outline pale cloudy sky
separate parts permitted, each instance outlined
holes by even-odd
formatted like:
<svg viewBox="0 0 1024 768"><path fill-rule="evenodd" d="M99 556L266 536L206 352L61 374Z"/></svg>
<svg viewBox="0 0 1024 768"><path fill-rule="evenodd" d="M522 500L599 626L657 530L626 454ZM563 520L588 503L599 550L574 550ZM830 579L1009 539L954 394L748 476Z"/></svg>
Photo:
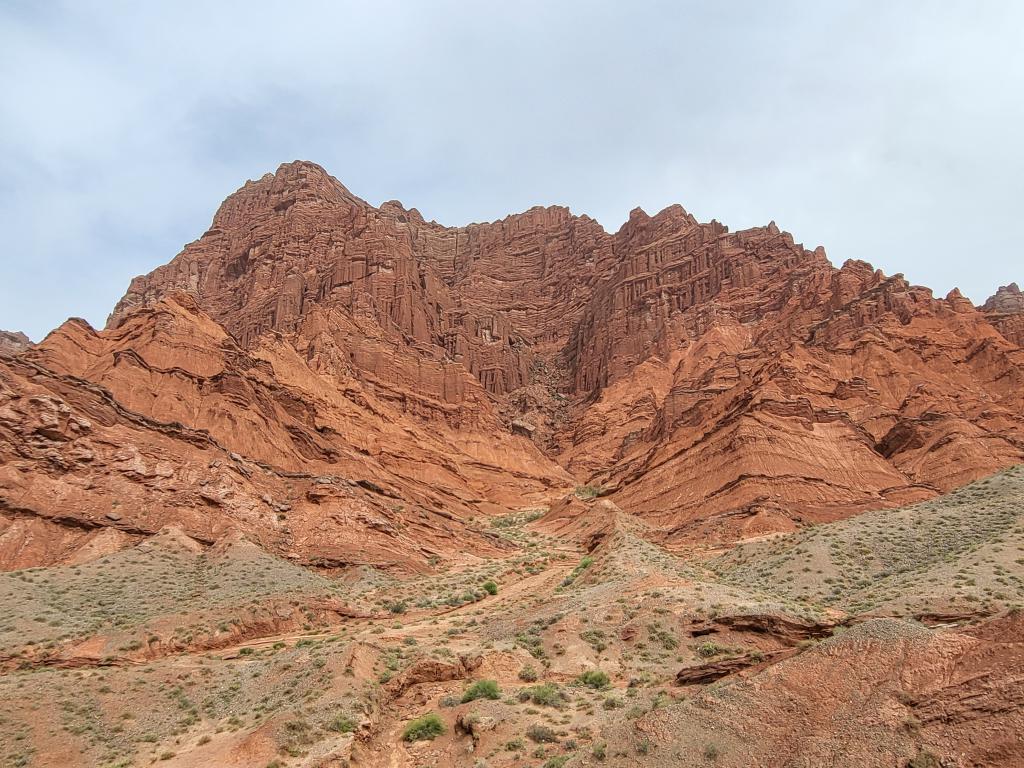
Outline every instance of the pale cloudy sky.
<svg viewBox="0 0 1024 768"><path fill-rule="evenodd" d="M206 229L219 202L243 183L296 158L319 162L357 194L374 203L396 198L447 225L489 220L539 204L564 204L615 231L637 204L652 212L677 201L704 221L715 217L735 229L775 221L809 247L823 244L835 264L857 257L945 293L956 284L977 302L1011 279L1024 280L1024 247L1020 237L1024 182L1024 5L1020 0L828 2L557 2L349 2L0 0L0 328L24 330L37 340L68 316L82 316L99 327L132 276L164 263Z"/></svg>

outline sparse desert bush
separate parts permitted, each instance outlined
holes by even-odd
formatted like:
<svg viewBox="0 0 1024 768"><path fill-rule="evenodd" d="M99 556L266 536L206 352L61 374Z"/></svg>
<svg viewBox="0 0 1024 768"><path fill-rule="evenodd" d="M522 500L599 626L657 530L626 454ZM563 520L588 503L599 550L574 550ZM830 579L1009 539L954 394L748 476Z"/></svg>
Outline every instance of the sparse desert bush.
<svg viewBox="0 0 1024 768"><path fill-rule="evenodd" d="M497 583L492 580L488 580L481 585L484 591L493 596L498 593L498 587Z"/></svg>
<svg viewBox="0 0 1024 768"><path fill-rule="evenodd" d="M531 665L526 665L519 671L518 675L519 679L525 682L534 682L539 678L536 669Z"/></svg>
<svg viewBox="0 0 1024 768"><path fill-rule="evenodd" d="M558 738L554 731L550 728L541 724L532 724L527 728L526 733L527 737L536 743L556 743Z"/></svg>
<svg viewBox="0 0 1024 768"><path fill-rule="evenodd" d="M444 733L445 729L444 723L437 714L431 712L411 721L406 727L403 733L403 739L408 742L427 740L431 740Z"/></svg>
<svg viewBox="0 0 1024 768"><path fill-rule="evenodd" d="M579 681L586 686L598 690L604 689L610 686L610 681L608 675L602 670L597 669L585 671L579 678Z"/></svg>
<svg viewBox="0 0 1024 768"><path fill-rule="evenodd" d="M561 582L561 586L569 586L588 568L595 562L591 556L585 556L569 575Z"/></svg>
<svg viewBox="0 0 1024 768"><path fill-rule="evenodd" d="M356 721L347 715L341 714L336 717L328 726L330 730L344 734L354 731L357 725Z"/></svg>
<svg viewBox="0 0 1024 768"><path fill-rule="evenodd" d="M606 637L605 633L601 630L587 630L580 633L579 637L589 644L598 654L607 648Z"/></svg>
<svg viewBox="0 0 1024 768"><path fill-rule="evenodd" d="M564 701L564 697L560 688L555 683L544 683L539 685L520 690L518 697L523 702L528 701L543 706L560 707Z"/></svg>
<svg viewBox="0 0 1024 768"><path fill-rule="evenodd" d="M723 652L722 648L712 641L708 640L701 643L697 646L696 651L699 656L703 658L711 658Z"/></svg>
<svg viewBox="0 0 1024 768"><path fill-rule="evenodd" d="M478 680L467 688L462 697L461 702L465 703L479 699L485 699L496 700L501 697L501 691L496 681L492 680Z"/></svg>

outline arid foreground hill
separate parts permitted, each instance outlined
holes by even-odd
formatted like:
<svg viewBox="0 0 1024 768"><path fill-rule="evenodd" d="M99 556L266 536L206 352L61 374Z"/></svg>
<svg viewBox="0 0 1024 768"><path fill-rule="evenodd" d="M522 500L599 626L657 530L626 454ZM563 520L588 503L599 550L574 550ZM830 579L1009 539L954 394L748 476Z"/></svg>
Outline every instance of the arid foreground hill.
<svg viewBox="0 0 1024 768"><path fill-rule="evenodd" d="M717 222L702 224L677 205L651 217L638 209L615 235L563 208L536 208L494 223L445 228L394 202L372 207L312 163L296 162L241 188L220 207L209 230L165 266L134 280L101 332L72 318L36 346L18 334L0 334L0 592L8 609L0 624L0 754L3 765L134 766L575 766L579 765L1024 766L1024 469L1024 308L1024 295L1011 283L977 309L956 291L945 298L851 260L839 270L774 225L733 233Z"/></svg>

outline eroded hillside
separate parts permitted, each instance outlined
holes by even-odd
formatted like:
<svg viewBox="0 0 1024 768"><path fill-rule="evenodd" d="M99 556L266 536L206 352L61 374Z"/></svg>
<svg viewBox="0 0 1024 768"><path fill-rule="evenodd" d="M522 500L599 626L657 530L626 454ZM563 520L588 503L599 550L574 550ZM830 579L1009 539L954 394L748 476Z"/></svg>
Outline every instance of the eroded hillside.
<svg viewBox="0 0 1024 768"><path fill-rule="evenodd" d="M915 768L1024 766L1024 350L1020 346L1024 301L1013 283L977 308L955 291L943 298L856 260L834 268L821 248L808 250L774 224L735 233L672 206L652 217L638 209L615 235L565 208L537 208L487 224L445 227L394 201L373 207L314 164L297 161L244 186L223 203L209 230L166 265L134 280L102 331L71 318L36 345L17 333L0 337L0 758L5 766L311 768L838 765Z"/></svg>

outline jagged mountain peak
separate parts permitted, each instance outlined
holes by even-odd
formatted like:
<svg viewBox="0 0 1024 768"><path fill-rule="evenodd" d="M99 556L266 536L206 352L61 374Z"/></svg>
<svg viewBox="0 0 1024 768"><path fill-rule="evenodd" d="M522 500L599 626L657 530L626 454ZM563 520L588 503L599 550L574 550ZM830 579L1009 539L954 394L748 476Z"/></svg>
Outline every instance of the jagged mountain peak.
<svg viewBox="0 0 1024 768"><path fill-rule="evenodd" d="M569 473L580 483L600 485L627 511L669 527L678 538L731 537L918 499L1018 461L1022 458L1021 351L1009 330L953 292L944 299L857 259L836 270L820 246L810 251L775 224L733 232L717 221L701 223L677 204L650 216L637 208L616 235L562 207L537 207L495 222L458 227L427 223L396 200L376 208L354 197L319 166L296 162L236 193L222 207L217 226L163 267L135 280L113 314L109 329L118 329L138 310L181 291L247 355L265 348L290 349L314 372L342 391L354 383L395 405L410 426L442 422L464 435L497 428L526 441L544 457L536 472L555 486Z"/></svg>

